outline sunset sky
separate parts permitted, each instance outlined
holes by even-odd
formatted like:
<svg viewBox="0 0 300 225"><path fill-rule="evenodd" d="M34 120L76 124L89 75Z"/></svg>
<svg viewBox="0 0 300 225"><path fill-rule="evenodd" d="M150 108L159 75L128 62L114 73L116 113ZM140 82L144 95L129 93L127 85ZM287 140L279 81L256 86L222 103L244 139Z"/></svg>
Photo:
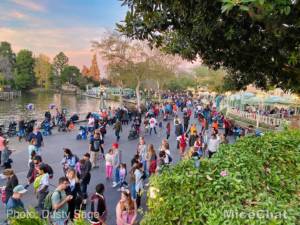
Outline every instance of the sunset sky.
<svg viewBox="0 0 300 225"><path fill-rule="evenodd" d="M31 50L36 55L42 53L51 57L55 56L58 52L63 51L70 58L70 63L81 67L85 64L90 65L92 55L90 45L90 40L99 40L107 30L113 30L116 23L124 19L126 12L126 8L121 7L121 2L117 0L0 0L0 41L7 41L11 43L14 51L18 51L24 48Z"/></svg>

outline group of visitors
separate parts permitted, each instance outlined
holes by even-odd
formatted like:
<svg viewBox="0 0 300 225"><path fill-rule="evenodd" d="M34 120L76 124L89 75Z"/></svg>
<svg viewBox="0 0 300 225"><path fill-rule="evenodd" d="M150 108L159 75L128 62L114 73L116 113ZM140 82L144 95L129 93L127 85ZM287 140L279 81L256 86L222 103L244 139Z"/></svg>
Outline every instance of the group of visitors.
<svg viewBox="0 0 300 225"><path fill-rule="evenodd" d="M87 151L80 157L75 154L68 148L63 148L62 171L63 176L59 178L57 186L50 184L55 172L50 165L43 160L44 144L43 136L37 125L28 137L28 165L27 182L25 186L20 185L12 168L5 166L11 151L5 138L0 137L0 155L2 152L2 164L6 167L2 174L7 180L6 188L1 193L5 198L4 202L8 213L8 217L16 217L16 210L26 210L21 200L31 184L37 199L37 204L36 208L40 215L44 216L45 211L50 212L49 218L53 224L59 225L75 219L80 209L90 212L89 220L94 224L106 224L108 214L105 195L105 184L99 183L94 187L94 193L88 193L88 186L92 179L98 179L91 175L93 170L99 170L100 163L105 163L105 174L106 182L110 182L112 188L121 193L120 201L116 204L116 224L121 225L134 224L137 220L137 209L142 206L141 201L144 191L148 187L147 179L151 176L160 174L164 168L173 163L176 152L170 148L171 144L172 129L176 139L175 145L178 150L180 158L191 158L196 159L199 167L201 158L206 157L211 158L218 150L220 144L228 142L227 138L229 134L229 121L217 111L212 102L206 105L194 101L189 96L174 96L171 102L161 104L149 103L143 117L140 112L132 111L125 108L102 110L98 116L91 113L87 116L88 138ZM130 163L123 159L125 152L120 142L126 126L131 126L137 129L139 137L135 153ZM147 135L154 135L162 137L160 147L156 148L154 143L146 143ZM112 128L116 138L112 144L107 144L106 138L108 126ZM219 134L219 128L225 128L225 134ZM141 132L148 129L149 132ZM216 120L216 116L221 117ZM144 123L144 127L140 126Z"/></svg>

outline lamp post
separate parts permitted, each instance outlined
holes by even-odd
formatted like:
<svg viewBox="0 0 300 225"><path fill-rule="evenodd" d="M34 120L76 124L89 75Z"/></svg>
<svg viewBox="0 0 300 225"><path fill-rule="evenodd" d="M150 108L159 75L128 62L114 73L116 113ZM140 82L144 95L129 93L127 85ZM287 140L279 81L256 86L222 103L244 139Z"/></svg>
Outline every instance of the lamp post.
<svg viewBox="0 0 300 225"><path fill-rule="evenodd" d="M100 110L103 109L107 108L106 107L104 99L104 88L100 86Z"/></svg>

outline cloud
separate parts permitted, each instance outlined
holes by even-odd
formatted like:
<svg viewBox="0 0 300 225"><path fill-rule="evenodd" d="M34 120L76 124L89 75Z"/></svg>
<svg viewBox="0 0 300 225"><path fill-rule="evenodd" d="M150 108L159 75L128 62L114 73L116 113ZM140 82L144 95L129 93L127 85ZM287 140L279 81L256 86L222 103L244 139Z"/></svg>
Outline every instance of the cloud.
<svg viewBox="0 0 300 225"><path fill-rule="evenodd" d="M30 0L10 0L14 3L18 5L27 9L32 10L30 11L42 12L46 11L45 7L43 5L36 2L34 2Z"/></svg>
<svg viewBox="0 0 300 225"><path fill-rule="evenodd" d="M104 28L90 27L79 27L66 29L62 28L33 28L35 27L27 28L20 28L0 27L0 41L6 41L10 42L15 52L17 52L21 49L28 49L32 51L36 56L41 53L45 54L52 58L62 50L70 59L70 63L80 67L85 64L88 65L90 64L92 55L90 40L98 40L102 37L105 32Z"/></svg>

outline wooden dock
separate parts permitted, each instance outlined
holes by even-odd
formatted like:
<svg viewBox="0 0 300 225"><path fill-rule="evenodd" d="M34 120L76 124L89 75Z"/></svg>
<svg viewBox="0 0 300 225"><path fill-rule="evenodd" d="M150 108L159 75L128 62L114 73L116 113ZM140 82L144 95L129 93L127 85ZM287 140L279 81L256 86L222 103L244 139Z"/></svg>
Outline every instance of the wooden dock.
<svg viewBox="0 0 300 225"><path fill-rule="evenodd" d="M21 96L21 91L17 91L3 92L0 91L0 101L8 101Z"/></svg>

